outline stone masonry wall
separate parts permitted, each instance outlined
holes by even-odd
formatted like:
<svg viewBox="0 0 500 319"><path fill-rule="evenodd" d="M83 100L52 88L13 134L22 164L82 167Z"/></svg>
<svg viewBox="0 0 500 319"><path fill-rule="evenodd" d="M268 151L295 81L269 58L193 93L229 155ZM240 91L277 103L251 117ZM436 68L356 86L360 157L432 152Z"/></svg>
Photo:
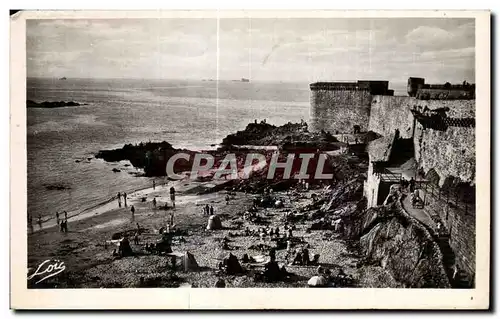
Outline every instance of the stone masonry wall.
<svg viewBox="0 0 500 319"><path fill-rule="evenodd" d="M451 176L459 178L464 182L475 184L475 127L448 126L446 130L424 129L420 123L416 122L414 137L415 159L426 174L433 167L440 177L440 185L441 187L446 177ZM457 100L453 101L441 100L430 100L428 101L416 100L414 107L423 109L427 108L431 110L446 108L450 110L445 113L449 118L458 119L475 118L475 100Z"/></svg>
<svg viewBox="0 0 500 319"><path fill-rule="evenodd" d="M475 127L448 126L446 130L424 129L420 123L416 122L414 137L415 158L419 167L426 173L433 168L440 177L439 183L441 187L447 177L455 177L466 183L475 184L476 161L475 156ZM426 208L431 215L438 215L445 226L450 232L450 245L456 256L455 260L460 269L464 270L472 277L475 273L475 228L475 207L471 204L465 210L465 204L458 202L457 206L452 197L447 201L446 196L428 196ZM440 101L436 100L419 101L415 104L420 107L425 107L429 109L448 108L447 116L455 119L475 117L475 100Z"/></svg>
<svg viewBox="0 0 500 319"><path fill-rule="evenodd" d="M335 134L337 130L340 133L353 133L353 125L359 125L362 131L367 131L370 117L370 111L371 95L369 91L361 89L357 90L337 90L319 89L311 91L311 131L317 131L324 130Z"/></svg>
<svg viewBox="0 0 500 319"><path fill-rule="evenodd" d="M399 129L401 138L411 138L413 131L413 116L410 109L415 99L407 96L385 96L377 95L372 97L369 126L368 130L381 134L383 136L387 136L392 133L397 129Z"/></svg>
<svg viewBox="0 0 500 319"><path fill-rule="evenodd" d="M475 100L420 100L410 97L374 96L372 102L369 129L384 136L393 133L395 129L399 129L401 137L409 139L413 135L415 159L421 169L426 173L433 168L440 177L440 187L448 176L458 178L463 182L475 184L475 126L448 126L444 131L430 128L425 129L418 121L414 121L410 109L417 109L421 110L428 109L432 110L447 108L446 115L451 119L450 123L460 123L467 119L475 119ZM460 269L464 270L472 277L475 273L475 207L469 205L466 211L463 203L457 206L452 202L447 202L445 198L431 197L427 199L428 204L425 209L432 215L437 215L450 232L450 245L456 256L455 260ZM372 189L378 186L375 179L369 169L368 179L365 183L365 195L368 200ZM368 207L374 206L369 200Z"/></svg>
<svg viewBox="0 0 500 319"><path fill-rule="evenodd" d="M422 125L413 119L410 109L436 109L445 108L449 109L446 113L449 118L456 119L475 118L475 101L471 100L418 100L411 97L373 96L368 129L384 136L388 136L398 129L402 138L414 138L415 159L421 168L426 172L434 168L440 177L441 186L447 176L459 177L464 182L475 183L475 127L449 126L446 130L442 131L431 129L423 129Z"/></svg>
<svg viewBox="0 0 500 319"><path fill-rule="evenodd" d="M460 269L464 270L473 279L475 272L475 242L476 233L475 230L475 206L469 205L466 210L463 203L456 206L452 198L447 200L444 196L429 196L425 199L427 204L425 208L429 215L437 215L443 224L450 233L450 246L453 250L455 254L455 260Z"/></svg>
<svg viewBox="0 0 500 319"><path fill-rule="evenodd" d="M450 176L458 178L463 182L475 184L475 129L463 127L449 127L444 131L429 129L423 129L421 124L416 124L414 139L415 159L419 166L426 173L432 168L436 171L440 178L440 186L442 186L446 178Z"/></svg>

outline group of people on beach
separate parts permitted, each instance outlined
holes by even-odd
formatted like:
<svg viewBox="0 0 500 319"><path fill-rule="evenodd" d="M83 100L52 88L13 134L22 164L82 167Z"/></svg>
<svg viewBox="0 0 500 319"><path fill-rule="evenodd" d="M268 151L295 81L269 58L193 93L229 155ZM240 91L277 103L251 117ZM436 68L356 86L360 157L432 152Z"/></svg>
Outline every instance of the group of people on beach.
<svg viewBox="0 0 500 319"><path fill-rule="evenodd" d="M206 204L203 208L203 215L206 216L210 216L214 215L214 207L211 205Z"/></svg>
<svg viewBox="0 0 500 319"><path fill-rule="evenodd" d="M118 192L117 196L118 206L120 209L122 206L122 200L123 198L124 207L127 207L127 193L125 192ZM172 186L169 191L170 193L170 197L172 204L172 205L175 209L175 201L176 191L174 187ZM156 209L156 206L157 202L155 198L153 200L153 205ZM153 190L155 190L156 184L156 183L153 179Z"/></svg>
<svg viewBox="0 0 500 319"><path fill-rule="evenodd" d="M67 224L68 217L66 211L61 212L64 214L64 218L62 221L59 212L56 212L56 222L59 227L60 225L60 231L62 232L66 232L68 231ZM33 219L32 215L28 215L28 226L30 230L30 232L34 232ZM42 228L42 218L41 214L38 214L37 221L38 226L41 231Z"/></svg>
<svg viewBox="0 0 500 319"><path fill-rule="evenodd" d="M118 204L118 205L121 209L122 205L122 197L124 202L124 207L127 207L127 195L124 191L123 193L118 192L117 196Z"/></svg>
<svg viewBox="0 0 500 319"><path fill-rule="evenodd" d="M64 220L60 220L60 217L59 212L56 212L56 222L60 227L60 231L63 232L67 233L68 231L67 223L68 221L67 212L65 211L63 211L64 215Z"/></svg>

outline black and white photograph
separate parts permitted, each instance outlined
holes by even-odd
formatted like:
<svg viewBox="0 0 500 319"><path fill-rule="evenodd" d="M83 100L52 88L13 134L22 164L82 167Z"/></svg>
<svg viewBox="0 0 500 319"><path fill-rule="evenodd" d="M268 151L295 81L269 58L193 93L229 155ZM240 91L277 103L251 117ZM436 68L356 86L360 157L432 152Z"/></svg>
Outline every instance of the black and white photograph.
<svg viewBox="0 0 500 319"><path fill-rule="evenodd" d="M27 16L24 21L25 72L17 75L25 83L17 98L23 105L10 105L23 113L25 153L18 163L27 174L18 181L24 185L26 205L23 211L10 211L23 221L14 236L26 236L26 246L15 253L25 259L25 278L21 288L34 293L74 291L96 288L107 291L161 288L194 292L200 288L228 288L257 289L302 288L304 298L312 290L314 294L349 292L350 296L367 289L390 288L397 295L401 291L475 292L481 284L487 291L489 249L479 264L479 244L489 248L489 172L475 172L480 163L489 163L489 114L479 120L479 112L489 112L489 104L479 105L481 83L489 93L489 59L486 69L488 79L478 79L478 20L486 20L489 29L489 12L457 15L381 16L304 15L220 14L200 11L159 15L155 17L63 14ZM480 160L477 142L481 140L488 144ZM481 195L486 206L477 204Z"/></svg>

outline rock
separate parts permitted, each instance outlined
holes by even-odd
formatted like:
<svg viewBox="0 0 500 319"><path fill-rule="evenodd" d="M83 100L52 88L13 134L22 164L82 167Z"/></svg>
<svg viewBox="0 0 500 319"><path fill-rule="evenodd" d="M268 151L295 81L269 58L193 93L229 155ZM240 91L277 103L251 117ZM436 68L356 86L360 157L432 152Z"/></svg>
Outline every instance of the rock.
<svg viewBox="0 0 500 319"><path fill-rule="evenodd" d="M108 162L119 162L127 159L135 168L143 168L146 176L165 176L166 171L165 169L167 161L174 155L182 152L190 155L190 161L180 160L176 161L174 167L174 172L179 173L185 171L190 171L192 167L192 161L196 152L182 149L174 149L170 143L165 141L161 142L156 142L140 143L135 145L131 144L125 144L122 148L109 150L101 150L94 156L97 158L101 158Z"/></svg>
<svg viewBox="0 0 500 319"><path fill-rule="evenodd" d="M121 170L116 168L113 168L112 171L115 172L121 172Z"/></svg>
<svg viewBox="0 0 500 319"><path fill-rule="evenodd" d="M224 280L220 278L220 279L217 280L215 284L215 287L218 288L225 288L226 286L226 284Z"/></svg>
<svg viewBox="0 0 500 319"><path fill-rule="evenodd" d="M76 106L80 106L81 104L72 101L66 102L62 101L56 102L51 102L45 101L41 103L38 103L31 100L26 100L27 108L56 108L61 107Z"/></svg>
<svg viewBox="0 0 500 319"><path fill-rule="evenodd" d="M44 185L47 190L66 190L71 189L71 187L61 184L46 184Z"/></svg>

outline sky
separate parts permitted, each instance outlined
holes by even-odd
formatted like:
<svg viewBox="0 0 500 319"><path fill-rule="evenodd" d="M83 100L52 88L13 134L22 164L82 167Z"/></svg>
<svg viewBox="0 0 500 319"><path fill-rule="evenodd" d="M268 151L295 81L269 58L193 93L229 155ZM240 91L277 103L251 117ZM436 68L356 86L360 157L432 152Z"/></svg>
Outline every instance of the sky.
<svg viewBox="0 0 500 319"><path fill-rule="evenodd" d="M246 78L256 81L287 81L299 82L364 80L387 80L394 82L406 83L408 77L424 77L427 83L460 83L464 80L475 83L475 25L473 19L442 18L385 18L381 19L351 18L296 18L290 19L248 18L228 19L163 18L163 19L27 20L27 77L124 78L163 79L215 79L228 80Z"/></svg>

